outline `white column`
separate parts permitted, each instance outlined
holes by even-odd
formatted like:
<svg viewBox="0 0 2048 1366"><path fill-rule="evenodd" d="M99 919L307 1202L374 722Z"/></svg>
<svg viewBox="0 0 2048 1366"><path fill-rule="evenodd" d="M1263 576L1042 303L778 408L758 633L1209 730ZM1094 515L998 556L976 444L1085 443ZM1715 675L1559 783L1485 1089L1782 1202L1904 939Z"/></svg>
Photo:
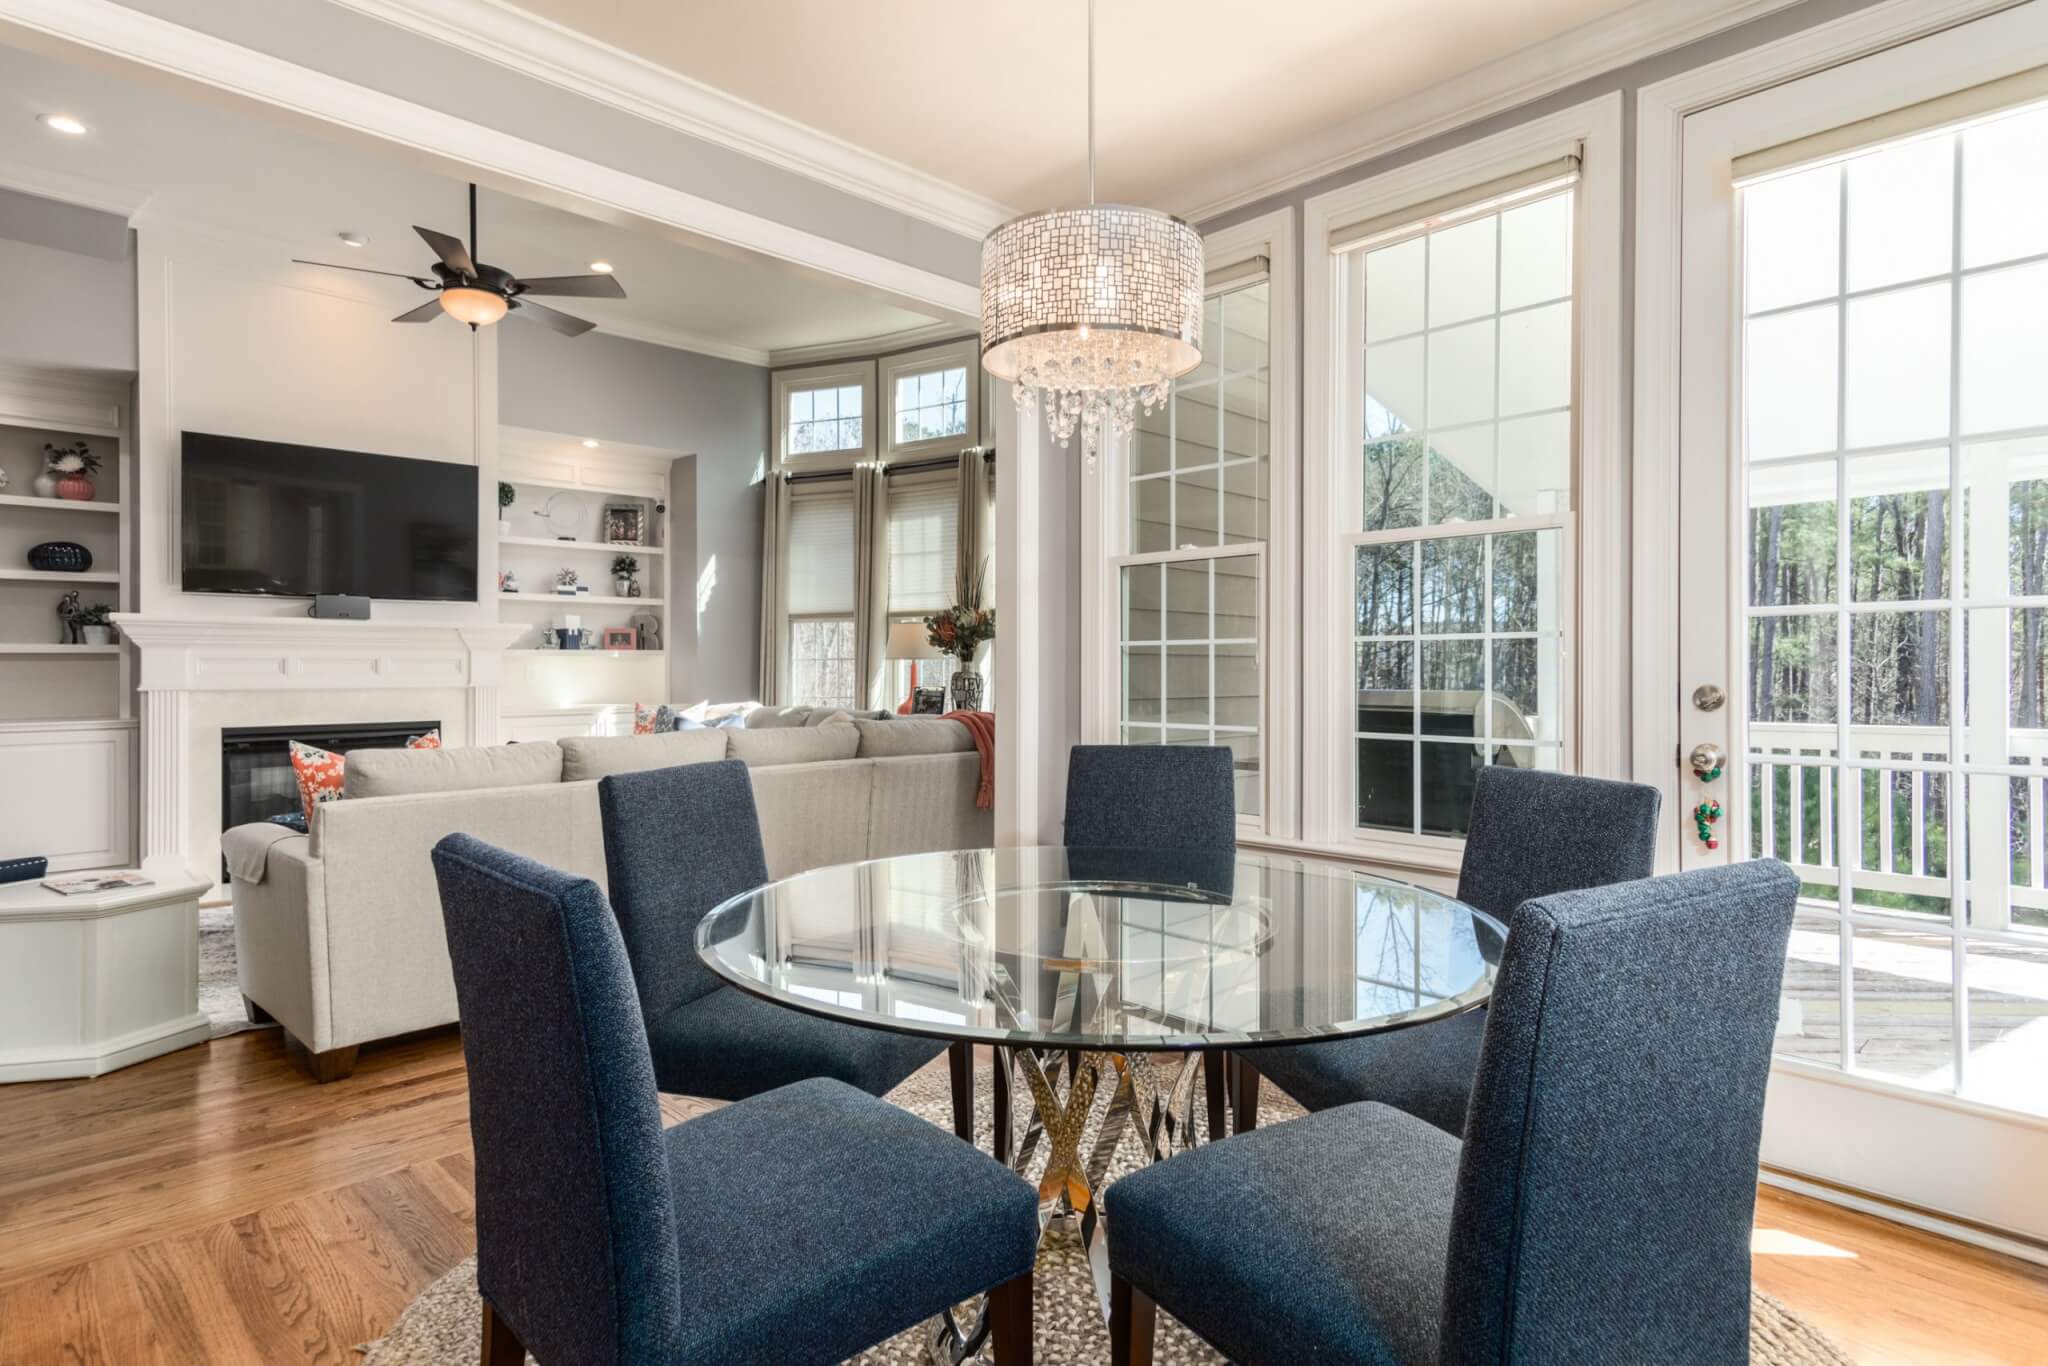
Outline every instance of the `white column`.
<svg viewBox="0 0 2048 1366"><path fill-rule="evenodd" d="M998 638L995 651L995 695L1000 700L996 731L995 829L999 846L1031 845L1044 842L1039 823L1039 744L1040 654L1028 623L1036 617L1041 588L1038 573L1039 499L1039 425L1021 422L1009 384L998 382L993 395L996 451L995 547Z"/></svg>
<svg viewBox="0 0 2048 1366"><path fill-rule="evenodd" d="M154 690L141 693L143 711L141 721L141 861L144 867L171 866L182 876L190 871L188 774L190 753L189 693L183 690Z"/></svg>

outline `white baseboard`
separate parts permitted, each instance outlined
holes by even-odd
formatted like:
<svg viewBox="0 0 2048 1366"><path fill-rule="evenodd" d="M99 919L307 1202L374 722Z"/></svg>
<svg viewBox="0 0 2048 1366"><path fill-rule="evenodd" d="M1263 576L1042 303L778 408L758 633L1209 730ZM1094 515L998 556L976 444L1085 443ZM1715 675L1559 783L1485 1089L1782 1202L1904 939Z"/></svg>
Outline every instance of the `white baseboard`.
<svg viewBox="0 0 2048 1366"><path fill-rule="evenodd" d="M1933 1213L1916 1207L1853 1192L1827 1183L1812 1181L1787 1172L1762 1167L1759 1174L1760 1183L1794 1193L2043 1266L2048 1266L2048 1245Z"/></svg>

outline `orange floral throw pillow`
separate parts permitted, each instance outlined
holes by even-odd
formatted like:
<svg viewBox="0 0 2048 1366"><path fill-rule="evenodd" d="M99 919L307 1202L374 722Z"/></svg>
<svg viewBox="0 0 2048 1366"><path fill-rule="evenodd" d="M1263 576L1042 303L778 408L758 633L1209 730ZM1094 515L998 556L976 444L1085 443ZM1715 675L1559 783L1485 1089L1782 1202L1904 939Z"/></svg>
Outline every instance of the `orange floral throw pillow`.
<svg viewBox="0 0 2048 1366"><path fill-rule="evenodd" d="M315 806L339 799L344 795L345 755L327 751L295 741L290 741L290 756L297 780L305 819L309 828L313 822ZM437 728L423 734L409 737L405 747L409 749L442 749L441 733Z"/></svg>
<svg viewBox="0 0 2048 1366"><path fill-rule="evenodd" d="M656 733L656 719L660 706L635 703L632 735L644 735Z"/></svg>
<svg viewBox="0 0 2048 1366"><path fill-rule="evenodd" d="M310 829L317 804L340 799L343 794L345 756L294 741L290 741L290 757L297 779L304 814Z"/></svg>

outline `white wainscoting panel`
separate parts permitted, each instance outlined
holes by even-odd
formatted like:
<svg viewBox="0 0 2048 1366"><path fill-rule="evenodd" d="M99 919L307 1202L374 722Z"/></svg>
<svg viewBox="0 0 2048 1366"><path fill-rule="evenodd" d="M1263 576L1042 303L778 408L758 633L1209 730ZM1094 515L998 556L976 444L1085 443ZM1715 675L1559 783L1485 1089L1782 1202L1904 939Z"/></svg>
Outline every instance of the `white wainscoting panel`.
<svg viewBox="0 0 2048 1366"><path fill-rule="evenodd" d="M0 857L47 855L51 872L132 865L136 722L129 719L58 722L0 723Z"/></svg>

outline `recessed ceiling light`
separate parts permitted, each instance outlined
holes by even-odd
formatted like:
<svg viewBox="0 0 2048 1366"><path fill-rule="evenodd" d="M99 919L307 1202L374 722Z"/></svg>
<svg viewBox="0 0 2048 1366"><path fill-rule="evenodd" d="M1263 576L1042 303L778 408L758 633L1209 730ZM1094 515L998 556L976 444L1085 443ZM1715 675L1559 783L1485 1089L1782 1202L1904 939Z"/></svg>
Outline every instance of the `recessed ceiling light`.
<svg viewBox="0 0 2048 1366"><path fill-rule="evenodd" d="M82 136L89 131L83 122L68 114L55 113L39 115L39 121L53 131L72 136Z"/></svg>
<svg viewBox="0 0 2048 1366"><path fill-rule="evenodd" d="M340 241L351 248L360 248L366 246L369 240L364 234L351 231L345 231L337 234Z"/></svg>
<svg viewBox="0 0 2048 1366"><path fill-rule="evenodd" d="M610 262L603 260L594 260L588 263L588 269L593 272L603 274L613 273L614 267Z"/></svg>
<svg viewBox="0 0 2048 1366"><path fill-rule="evenodd" d="M600 444L598 440L589 438L584 438L580 444L585 448L590 449L594 449L598 448Z"/></svg>

